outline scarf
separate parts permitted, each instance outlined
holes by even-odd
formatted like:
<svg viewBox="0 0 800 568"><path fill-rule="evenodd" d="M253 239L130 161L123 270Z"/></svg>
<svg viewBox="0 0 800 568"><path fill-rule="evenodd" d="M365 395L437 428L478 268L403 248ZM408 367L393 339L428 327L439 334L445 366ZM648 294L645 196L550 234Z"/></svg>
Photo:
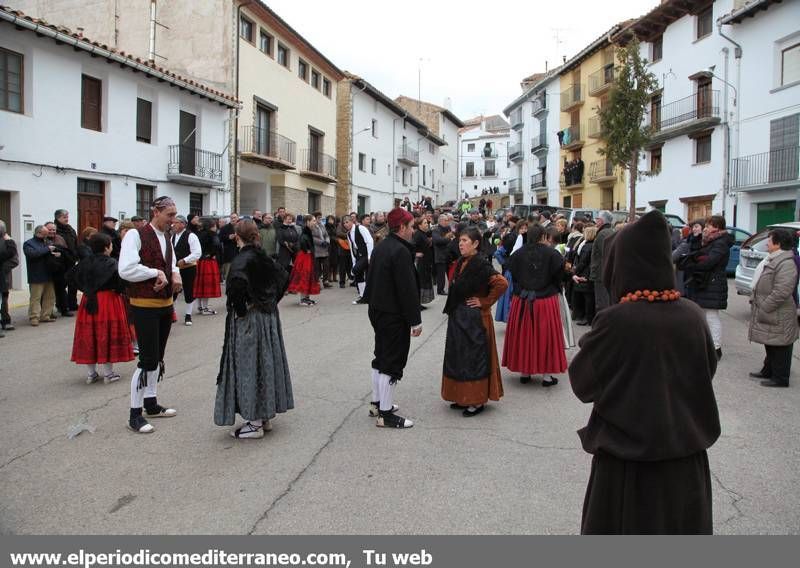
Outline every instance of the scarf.
<svg viewBox="0 0 800 568"><path fill-rule="evenodd" d="M489 280L497 273L485 258L477 254L472 256L459 258L456 262L453 279L451 283L443 313L450 314L461 304L465 303L468 298L475 296L487 296L489 288Z"/></svg>
<svg viewBox="0 0 800 568"><path fill-rule="evenodd" d="M82 291L87 298L86 309L89 314L96 314L98 309L97 298L98 291L112 278L116 276L117 272L117 262L114 258L100 254L95 254L84 259L76 266L73 272L72 279L78 289Z"/></svg>
<svg viewBox="0 0 800 568"><path fill-rule="evenodd" d="M713 241L723 236L728 234L727 231L714 228L704 228L702 235L702 246L704 247Z"/></svg>

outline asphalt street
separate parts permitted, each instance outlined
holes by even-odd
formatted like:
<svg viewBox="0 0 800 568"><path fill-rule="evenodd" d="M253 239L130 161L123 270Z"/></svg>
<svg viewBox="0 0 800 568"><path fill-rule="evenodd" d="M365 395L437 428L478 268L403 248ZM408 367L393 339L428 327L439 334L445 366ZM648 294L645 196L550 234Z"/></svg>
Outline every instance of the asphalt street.
<svg viewBox="0 0 800 568"><path fill-rule="evenodd" d="M222 299L211 301L221 313L212 317L195 316L194 327L173 326L166 359L167 377L159 388L159 401L178 408L178 417L154 421L155 434L138 435L126 430L133 362L116 366L124 380L110 385L85 385L85 370L70 362L73 319L64 319L34 328L27 325L23 307L12 313L18 328L0 341L0 532L22 534L569 534L579 533L582 503L591 459L581 448L575 431L585 424L590 408L576 400L565 377L554 389L522 384L503 368L505 397L475 418L463 418L438 396L446 327L442 297L423 313L423 336L412 340L410 361L396 395L402 414L415 420L415 427L404 431L379 429L368 415L372 340L366 306L352 306L353 288L325 290L314 308L298 307L296 295L282 300L280 309L294 389L295 409L278 417L265 439L237 441L213 424L212 415L224 320ZM763 347L747 342L747 300L732 293L729 309L723 313L724 356L714 382L724 431L709 453L713 475L715 532L726 534L800 534L800 493L795 487L800 464L800 383L796 372L790 389L764 389L746 373L759 368ZM68 440L68 430L82 421L94 430ZM504 324L497 324L498 345L502 349Z"/></svg>

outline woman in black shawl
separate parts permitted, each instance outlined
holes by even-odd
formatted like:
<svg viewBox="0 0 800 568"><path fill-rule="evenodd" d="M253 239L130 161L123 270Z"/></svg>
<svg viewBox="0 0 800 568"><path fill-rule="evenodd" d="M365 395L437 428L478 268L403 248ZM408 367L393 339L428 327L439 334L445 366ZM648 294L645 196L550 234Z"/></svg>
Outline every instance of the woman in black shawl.
<svg viewBox="0 0 800 568"><path fill-rule="evenodd" d="M434 291L434 256L432 244L432 236L430 226L428 220L424 217L420 217L415 220L415 230L413 238L413 242L415 249L415 264L417 271L419 281L420 293L420 304L426 309L424 305L432 302L435 298Z"/></svg>
<svg viewBox="0 0 800 568"><path fill-rule="evenodd" d="M472 417L483 411L488 400L499 401L503 393L491 307L506 290L508 283L505 278L496 272L486 258L479 253L482 238L480 232L473 226L462 230L458 243L461 256L456 263L444 311L448 316L448 323L444 359L441 395L443 399L452 403L451 408L462 409L464 417Z"/></svg>
<svg viewBox="0 0 800 568"><path fill-rule="evenodd" d="M591 331L580 339L580 350L568 368L572 389L581 401L594 404L588 424L578 432L585 450L594 456L583 508L582 534L710 534L712 530L712 499L710 469L706 451L720 435L719 415L711 382L718 362L703 310L676 292L668 224L662 213L654 210L607 239L603 271L603 282L611 294L612 306L596 314Z"/></svg>
<svg viewBox="0 0 800 568"><path fill-rule="evenodd" d="M100 378L96 365L101 364L104 383L108 384L121 378L113 369L113 363L130 361L134 359L125 305L122 295L125 285L119 277L116 260L110 256L113 248L112 238L104 233L96 233L87 240L93 255L82 259L69 274L70 281L83 295L76 319L71 360L76 363L86 365L88 372L86 382L91 385Z"/></svg>
<svg viewBox="0 0 800 568"><path fill-rule="evenodd" d="M232 262L226 283L227 313L225 336L218 377L214 416L215 425L234 425L237 412L245 419L246 423L230 431L232 437L244 439L263 437L265 430L271 430L270 420L278 413L283 413L294 407L292 388L277 304L284 294L289 279L285 270L261 249L258 228L253 220L246 219L236 225L236 240L240 250Z"/></svg>

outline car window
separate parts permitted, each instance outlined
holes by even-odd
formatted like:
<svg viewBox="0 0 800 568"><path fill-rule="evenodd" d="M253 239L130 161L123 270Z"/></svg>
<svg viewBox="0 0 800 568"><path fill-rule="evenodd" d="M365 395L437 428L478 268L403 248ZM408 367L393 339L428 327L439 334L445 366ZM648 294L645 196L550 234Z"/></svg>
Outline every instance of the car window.
<svg viewBox="0 0 800 568"><path fill-rule="evenodd" d="M743 243L743 248L748 248L758 252L767 253L767 245L769 230L764 230L756 234L751 237Z"/></svg>
<svg viewBox="0 0 800 568"><path fill-rule="evenodd" d="M750 236L749 234L741 230L737 229L728 229L728 231L734 238L736 245L740 245L746 241Z"/></svg>

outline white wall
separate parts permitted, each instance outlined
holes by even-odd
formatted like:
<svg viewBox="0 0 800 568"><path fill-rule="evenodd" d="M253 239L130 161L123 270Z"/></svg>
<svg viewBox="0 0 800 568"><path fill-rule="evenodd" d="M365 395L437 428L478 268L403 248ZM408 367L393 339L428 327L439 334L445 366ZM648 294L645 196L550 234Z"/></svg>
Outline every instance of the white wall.
<svg viewBox="0 0 800 568"><path fill-rule="evenodd" d="M437 181L439 192L437 203L442 204L447 201L452 200L457 200L459 197L459 180L460 176L459 163L459 127L444 116L444 114L440 113L440 137L446 142L446 146L441 147L439 151L437 175L441 169L443 159L445 164L445 171Z"/></svg>
<svg viewBox="0 0 800 568"><path fill-rule="evenodd" d="M105 213L117 217L122 211L129 217L136 214L136 183L156 186L155 195L172 195L181 213L188 210L190 192L204 193L204 213L227 213L228 194L222 190L180 185L168 181L169 146L179 143L179 111L184 110L197 115L197 148L219 153L225 153L227 139L226 130L229 113L227 108L161 83L86 54L6 25L0 38L0 46L24 55L24 115L0 110L0 132L15 134L2 137L4 147L0 153L0 191L12 192L13 238L22 241L26 235L19 235L25 219L37 225L52 219L54 210L62 207L70 211L72 224L77 225L77 181L79 177L105 181ZM102 80L102 132L81 128L81 74L87 74ZM153 139L151 144L136 142L136 114L137 96L153 102ZM227 153L221 158L223 182L227 180ZM15 275L14 285L19 287L25 262Z"/></svg>
<svg viewBox="0 0 800 568"><path fill-rule="evenodd" d="M685 135L666 140L662 149L662 169L659 175L639 180L637 187L636 207L648 207L649 202L667 200L665 212L678 215L687 220L687 208L680 198L714 194L713 213L725 212L726 220L731 218L733 204L731 199L723 199L724 170L724 135L722 126L715 126L712 136L711 161L704 164L694 165L694 141ZM709 36L696 41L696 16L686 15L669 25L663 33L663 58L650 65L650 71L654 73L663 89L662 98L662 107L696 93L696 83L688 77L715 65L715 74L723 76L725 65L725 55L722 48L729 48L732 62L732 45L719 35L715 20L733 9L733 0L714 1L713 8L713 31ZM719 91L720 118L724 121L724 113L726 94L723 83L714 77L711 90ZM650 167L650 153L645 152L639 166L640 171L647 171ZM651 43L642 42L641 55L651 61ZM728 110L732 109L732 91L728 91Z"/></svg>
<svg viewBox="0 0 800 568"><path fill-rule="evenodd" d="M479 126L461 133L461 173L462 193L467 192L470 197L481 195L484 189L499 187L499 193L507 193L507 183L512 171L508 165L507 147L512 131L490 132ZM492 177L485 176L485 162L494 160L496 176ZM487 143L491 144L497 156L496 158L484 158L483 149ZM474 165L475 177L466 177L467 163L471 161ZM469 150L470 145L474 145L474 150Z"/></svg>

